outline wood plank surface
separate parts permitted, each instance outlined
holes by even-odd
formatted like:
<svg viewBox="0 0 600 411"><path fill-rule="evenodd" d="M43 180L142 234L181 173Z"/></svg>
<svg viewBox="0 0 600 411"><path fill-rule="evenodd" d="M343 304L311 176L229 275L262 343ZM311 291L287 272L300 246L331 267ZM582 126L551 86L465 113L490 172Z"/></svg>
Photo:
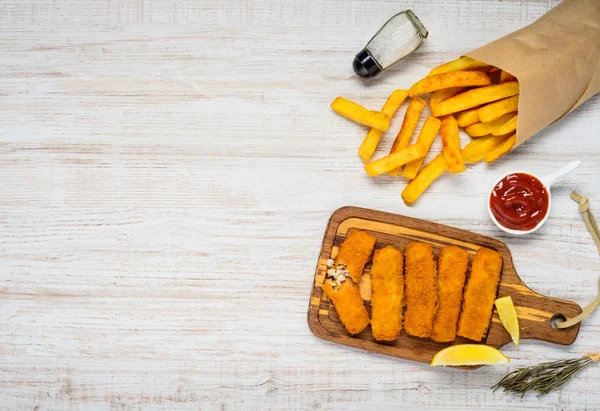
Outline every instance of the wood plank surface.
<svg viewBox="0 0 600 411"><path fill-rule="evenodd" d="M567 386L548 396L519 398L488 389L512 368L599 350L600 316L595 314L583 323L577 340L570 347L534 341L502 348L512 365L474 370L433 370L422 364L373 354L324 341L311 334L306 322L306 299L311 290L315 260L330 213L342 206L352 205L416 217L489 236L508 244L519 277L540 295L587 304L595 297L600 260L575 204L568 198L572 188L590 197L592 209L600 214L600 99L598 95L493 165L476 164L459 176L443 175L414 207L406 207L399 196L405 183L386 176L374 179L366 177L356 151L367 130L331 113L328 103L339 94L372 108L380 107L392 89L409 86L431 68L530 23L552 7L558 0L357 1L353 0L78 0L0 0L0 317L0 410L312 409L355 410L405 408L599 410L600 367L589 367ZM483 201L490 185L503 173L519 168L543 175L570 160L583 160L582 166L553 189L553 209L544 229L520 239L502 233L490 222ZM421 49L374 82L357 80L350 65L354 56L387 18L408 7L419 16L431 33ZM389 149L394 131L385 134L376 158ZM392 122L391 131L399 128L405 105ZM431 153L441 150L437 141Z"/></svg>

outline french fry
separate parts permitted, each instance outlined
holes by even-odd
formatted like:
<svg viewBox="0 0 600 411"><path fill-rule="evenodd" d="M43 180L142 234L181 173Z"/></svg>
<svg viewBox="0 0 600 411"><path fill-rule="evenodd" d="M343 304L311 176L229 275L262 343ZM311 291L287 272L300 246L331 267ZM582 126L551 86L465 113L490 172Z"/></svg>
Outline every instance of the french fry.
<svg viewBox="0 0 600 411"><path fill-rule="evenodd" d="M499 83L504 83L517 80L516 77L509 73L503 70L501 70L499 81Z"/></svg>
<svg viewBox="0 0 600 411"><path fill-rule="evenodd" d="M490 135L475 139L470 142L464 147L462 151L464 160L467 163L476 163L482 161L487 153L492 149L498 145L503 142L506 136L496 136Z"/></svg>
<svg viewBox="0 0 600 411"><path fill-rule="evenodd" d="M477 71L455 71L426 77L411 86L409 93L410 97L452 87L459 87L482 86L491 84L490 78L484 73Z"/></svg>
<svg viewBox="0 0 600 411"><path fill-rule="evenodd" d="M458 126L456 119L451 114L443 117L441 122L440 133L442 137L443 153L448 169L452 173L460 173L466 170L466 168L462 154L462 151L460 145Z"/></svg>
<svg viewBox="0 0 600 411"><path fill-rule="evenodd" d="M456 117L458 125L463 128L479 122L480 122L478 115L478 108L473 108L468 110L458 113Z"/></svg>
<svg viewBox="0 0 600 411"><path fill-rule="evenodd" d="M381 111L386 114L391 118L392 118L399 108L408 95L408 90L400 89L393 91L386 101Z"/></svg>
<svg viewBox="0 0 600 411"><path fill-rule="evenodd" d="M478 109L478 113L479 121L484 122L489 122L495 120L505 114L508 113L514 112L518 110L519 94L491 103L482 107Z"/></svg>
<svg viewBox="0 0 600 411"><path fill-rule="evenodd" d="M518 115L514 115L512 118L503 125L491 133L495 136L501 136L512 132L516 130L517 126L518 119Z"/></svg>
<svg viewBox="0 0 600 411"><path fill-rule="evenodd" d="M511 113L508 113L497 119L490 122L484 123L480 122L469 126L465 128L467 134L472 137L479 137L491 134L503 126L512 119L515 115ZM502 135L507 133L501 133L499 134L493 134L496 135Z"/></svg>
<svg viewBox="0 0 600 411"><path fill-rule="evenodd" d="M510 152L516 143L516 134L514 134L507 138L498 145L486 153L485 158L485 162L488 163L495 161L507 153Z"/></svg>
<svg viewBox="0 0 600 411"><path fill-rule="evenodd" d="M331 104L331 108L339 114L351 120L377 129L385 132L389 127L390 123L390 117L385 113L369 110L358 104L342 97L337 97Z"/></svg>
<svg viewBox="0 0 600 411"><path fill-rule="evenodd" d="M441 65L437 67L430 71L427 77L439 74L448 72L471 69L479 67L487 66L488 64L481 62L465 56L455 60Z"/></svg>
<svg viewBox="0 0 600 411"><path fill-rule="evenodd" d="M368 163L372 157L379 143L384 132L375 128L371 128L364 139L359 148L359 156L363 161L364 163Z"/></svg>
<svg viewBox="0 0 600 411"><path fill-rule="evenodd" d="M499 71L501 70L497 67L492 67L489 71L488 73L492 73L498 71Z"/></svg>
<svg viewBox="0 0 600 411"><path fill-rule="evenodd" d="M471 68L464 70L467 71L477 71L485 74L489 74L490 70L491 70L492 66L480 66L482 67Z"/></svg>
<svg viewBox="0 0 600 411"><path fill-rule="evenodd" d="M499 84L501 70L496 70L498 71L491 71L487 73L491 80L492 84Z"/></svg>
<svg viewBox="0 0 600 411"><path fill-rule="evenodd" d="M390 153L407 147L417 125L421 111L426 107L426 102L422 99L418 97L413 97L408 107L400 130L394 142Z"/></svg>
<svg viewBox="0 0 600 411"><path fill-rule="evenodd" d="M434 117L428 117L422 127L416 142L424 147L426 151L425 156L419 159L414 160L405 166L401 175L406 178L411 179L411 180L416 177L433 142L438 133L441 124L440 120Z"/></svg>
<svg viewBox="0 0 600 411"><path fill-rule="evenodd" d="M418 97L413 97L408 107L401 127L398 133L389 154L391 154L408 147L410 141L415 130L421 113L426 105L425 101ZM388 171L388 175L397 176L400 170L399 168L395 168Z"/></svg>
<svg viewBox="0 0 600 411"><path fill-rule="evenodd" d="M413 144L413 145L395 152L365 165L365 170L369 176L374 177L390 171L417 159L424 157L428 151L420 144Z"/></svg>
<svg viewBox="0 0 600 411"><path fill-rule="evenodd" d="M432 107L432 113L434 117L438 117L456 112L465 110L494 101L515 95L519 93L519 82L509 82L502 84L485 86L473 89L462 93L447 99L437 104Z"/></svg>
<svg viewBox="0 0 600 411"><path fill-rule="evenodd" d="M368 163L372 157L384 132L375 128L371 128L361 145L359 149L359 155L363 162ZM383 106L381 112L389 116L390 120L394 115L408 95L408 90L397 89L391 94Z"/></svg>
<svg viewBox="0 0 600 411"><path fill-rule="evenodd" d="M441 153L428 163L419 173L405 188L402 193L402 197L406 205L410 205L417 201L419 198L435 180L448 170L443 154Z"/></svg>
<svg viewBox="0 0 600 411"><path fill-rule="evenodd" d="M446 100L446 99L458 94L462 92L465 89L462 87L454 87L450 88L444 89L433 92L430 98L430 106L433 110L433 107L442 101Z"/></svg>

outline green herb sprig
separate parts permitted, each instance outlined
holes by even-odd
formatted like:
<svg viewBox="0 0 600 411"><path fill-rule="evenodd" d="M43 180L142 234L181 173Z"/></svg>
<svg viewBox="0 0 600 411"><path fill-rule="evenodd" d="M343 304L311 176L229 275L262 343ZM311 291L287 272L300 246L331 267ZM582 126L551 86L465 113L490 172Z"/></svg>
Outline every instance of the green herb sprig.
<svg viewBox="0 0 600 411"><path fill-rule="evenodd" d="M491 388L495 391L500 388L513 393L522 393L521 397L531 390L538 391L540 396L547 394L556 388L561 386L571 379L576 373L591 363L600 361L600 353L592 353L579 358L562 360L544 363L534 366L520 368L508 374L494 386Z"/></svg>

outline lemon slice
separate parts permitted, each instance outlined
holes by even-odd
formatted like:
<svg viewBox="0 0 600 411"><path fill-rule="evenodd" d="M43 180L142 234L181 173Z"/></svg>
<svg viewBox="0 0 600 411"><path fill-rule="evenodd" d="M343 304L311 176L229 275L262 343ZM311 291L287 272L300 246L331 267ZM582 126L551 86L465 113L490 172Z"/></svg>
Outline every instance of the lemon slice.
<svg viewBox="0 0 600 411"><path fill-rule="evenodd" d="M481 344L462 344L448 347L438 352L434 357L430 366L458 366L481 365L490 365L506 363L510 362L509 358L503 355L500 351L493 347Z"/></svg>
<svg viewBox="0 0 600 411"><path fill-rule="evenodd" d="M499 316L502 323L505 328L510 334L515 346L518 346L520 341L520 335L518 319L516 311L511 296L506 296L495 300L495 305L498 311Z"/></svg>

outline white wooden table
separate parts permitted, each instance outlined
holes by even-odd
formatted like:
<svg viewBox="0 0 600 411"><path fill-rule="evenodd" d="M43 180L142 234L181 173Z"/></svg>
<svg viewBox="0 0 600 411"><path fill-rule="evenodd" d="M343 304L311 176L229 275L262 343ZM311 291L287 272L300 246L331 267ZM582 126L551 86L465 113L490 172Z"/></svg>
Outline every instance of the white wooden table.
<svg viewBox="0 0 600 411"><path fill-rule="evenodd" d="M340 94L374 108L380 107L391 90L408 86L434 66L532 22L556 4L558 0L507 0L399 1L121 0L0 0L0 409L87 409L388 409L441 407L447 409L600 409L600 366L590 367L565 387L541 399L530 394L524 399L488 389L505 373L513 368L600 350L600 313L585 321L576 344L566 347L526 341L519 347L505 346L512 365L473 371L439 369L351 349L316 339L307 328L306 310L318 253L328 216L339 206L355 205L424 218L499 238L510 246L521 278L537 292L586 304L594 298L600 260L575 204L568 197L573 188L590 197L593 210L600 214L600 97L594 98L495 165L479 164L460 176L443 176L411 209L401 202L402 180L367 178L356 152L366 130L333 114L327 105ZM524 238L506 237L492 225L482 204L489 186L500 174L518 168L543 174L574 158L585 163L555 190L552 216L540 233ZM430 37L417 54L367 86L351 72L352 57L389 16L410 7L430 30ZM388 133L378 155L392 142ZM398 115L391 129L396 130L402 116Z"/></svg>

